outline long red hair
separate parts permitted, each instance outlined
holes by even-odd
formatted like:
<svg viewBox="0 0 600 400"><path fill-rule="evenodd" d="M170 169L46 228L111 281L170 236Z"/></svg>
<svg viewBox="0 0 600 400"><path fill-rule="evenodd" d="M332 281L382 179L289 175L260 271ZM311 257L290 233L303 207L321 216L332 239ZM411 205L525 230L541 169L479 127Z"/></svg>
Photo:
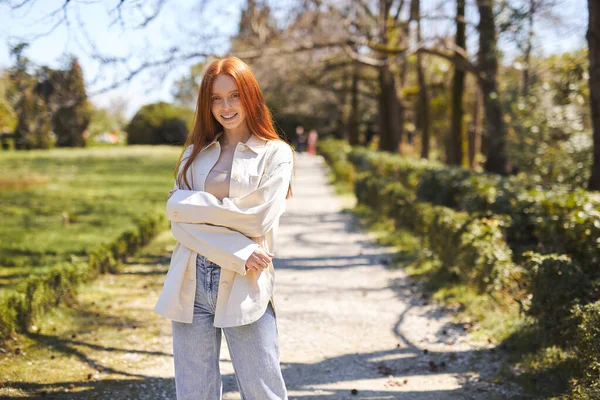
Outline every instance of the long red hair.
<svg viewBox="0 0 600 400"><path fill-rule="evenodd" d="M174 174L180 188L184 182L189 189L192 189L187 179L187 172L195 158L203 147L214 140L217 133L223 130L223 126L215 119L211 111L211 99L213 83L217 76L221 74L226 74L232 77L236 84L240 95L240 99L245 113L245 121L251 133L265 140L276 140L283 141L279 136L274 128L272 115L265 102L257 81L249 66L237 57L231 56L216 59L209 64L202 77L192 129L186 139L183 149L176 166ZM178 177L178 172L181 164L183 155L189 145L193 145L193 149ZM291 196L291 184L287 196Z"/></svg>

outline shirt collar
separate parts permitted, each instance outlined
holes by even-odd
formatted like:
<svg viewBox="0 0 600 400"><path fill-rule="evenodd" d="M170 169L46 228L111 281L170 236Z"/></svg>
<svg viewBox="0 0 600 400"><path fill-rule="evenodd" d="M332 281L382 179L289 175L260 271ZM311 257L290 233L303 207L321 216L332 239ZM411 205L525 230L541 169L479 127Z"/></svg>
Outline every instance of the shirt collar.
<svg viewBox="0 0 600 400"><path fill-rule="evenodd" d="M261 154L266 148L267 140L261 138L254 134L253 133L246 142L241 144L251 149L255 154ZM222 131L218 132L212 142L203 147L202 152L218 142L218 140L223 133Z"/></svg>

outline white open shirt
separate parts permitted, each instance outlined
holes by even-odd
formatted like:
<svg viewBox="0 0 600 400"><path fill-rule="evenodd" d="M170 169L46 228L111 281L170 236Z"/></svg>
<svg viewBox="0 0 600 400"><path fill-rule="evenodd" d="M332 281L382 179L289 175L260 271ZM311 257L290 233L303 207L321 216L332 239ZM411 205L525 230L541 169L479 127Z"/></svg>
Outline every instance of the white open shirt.
<svg viewBox="0 0 600 400"><path fill-rule="evenodd" d="M227 327L248 324L258 320L266 310L269 300L275 309L273 297L274 269L272 262L263 272L246 271L245 262L259 245L274 254L276 236L280 217L285 210L287 193L293 171L293 152L287 143L277 140L265 140L253 134L245 143L237 143L232 164L229 196L221 201L211 194L204 191L204 184L207 175L219 158L221 150L219 141L220 131L213 141L202 149L188 170L187 176L193 190L179 189L175 181L176 192L168 199L166 209L167 217L171 222L171 232L177 241L161 293L154 309L158 313L171 320L187 323L192 323L196 285L196 257L198 253L220 266L221 271L214 322L214 327ZM189 146L184 153L184 159L190 155L193 146Z"/></svg>

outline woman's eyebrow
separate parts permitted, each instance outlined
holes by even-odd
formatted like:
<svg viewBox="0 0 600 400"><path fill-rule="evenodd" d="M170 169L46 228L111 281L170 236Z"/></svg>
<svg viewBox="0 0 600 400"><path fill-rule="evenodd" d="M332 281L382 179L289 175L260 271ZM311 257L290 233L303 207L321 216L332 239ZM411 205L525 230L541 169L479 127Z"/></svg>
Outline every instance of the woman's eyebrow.
<svg viewBox="0 0 600 400"><path fill-rule="evenodd" d="M238 92L239 90L237 89L235 89L227 93L229 94L234 92ZM217 92L215 92L211 94L214 95L212 96L220 94Z"/></svg>

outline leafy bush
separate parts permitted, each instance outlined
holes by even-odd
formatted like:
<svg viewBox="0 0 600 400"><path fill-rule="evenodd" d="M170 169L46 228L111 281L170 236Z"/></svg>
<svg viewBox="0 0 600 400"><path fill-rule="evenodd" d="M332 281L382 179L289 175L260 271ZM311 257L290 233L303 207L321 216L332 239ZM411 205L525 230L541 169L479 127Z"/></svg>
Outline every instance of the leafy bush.
<svg viewBox="0 0 600 400"><path fill-rule="evenodd" d="M337 180L349 184L353 184L355 177L355 167L348 161L347 156L351 149L351 147L347 142L338 140L325 139L317 141L317 147L320 154L325 158L327 162L332 168Z"/></svg>
<svg viewBox="0 0 600 400"><path fill-rule="evenodd" d="M600 397L600 300L584 306L576 305L573 310L575 312L573 317L577 324L577 328L574 341L577 358L581 367L580 374L582 378L575 386L572 393L572 398L583 399L596 399Z"/></svg>
<svg viewBox="0 0 600 400"><path fill-rule="evenodd" d="M388 182L399 182L409 189L414 189L418 200L448 207L480 216L511 215L511 224L507 226L507 241L516 252L517 260L525 250L534 250L544 253L570 254L582 264L592 266L600 263L600 202L591 194L583 190L570 191L563 187L556 187L551 190L546 190L523 181L519 178L476 173L458 167L447 167L421 160L410 160L397 155L373 151L363 148L358 148L350 150L344 149L347 159L355 165L358 171L369 172ZM371 201L375 201L375 196L371 194Z"/></svg>
<svg viewBox="0 0 600 400"><path fill-rule="evenodd" d="M492 292L506 288L516 271L511 259L512 253L505 242L503 227L509 223L508 218L498 219L473 217L466 213L453 211L449 208L417 201L415 194L398 182L390 183L387 177L367 172L362 172L357 175L355 190L358 202L367 205L381 214L393 219L398 227L408 228L423 236L427 247L437 256L443 268L463 282L473 285L481 292Z"/></svg>
<svg viewBox="0 0 600 400"><path fill-rule="evenodd" d="M501 292L518 302L523 310L534 319L542 341L552 347L576 353L581 380L575 382L571 398L590 399L599 398L600 390L600 272L600 202L595 195L582 190L570 191L558 186L546 190L521 178L479 174L459 168L442 166L432 163L407 159L400 156L359 148L350 149L345 144L333 143L325 150L329 163L343 163L352 162L357 172L354 184L357 200L383 216L392 219L397 227L407 228L422 237L424 245L428 247L440 262L436 266L445 276L493 295Z"/></svg>
<svg viewBox="0 0 600 400"><path fill-rule="evenodd" d="M193 111L188 109L176 107L164 102L160 102L143 106L134 116L125 129L127 133L127 140L128 144L149 144L153 145L164 144L182 144L186 138L193 119Z"/></svg>
<svg viewBox="0 0 600 400"><path fill-rule="evenodd" d="M528 251L524 266L530 275L531 303L527 311L529 315L535 317L546 336L546 340L552 343L566 343L573 337L576 326L572 319L571 311L574 305L585 305L598 298L598 293L589 275L585 273L582 267L565 255L552 254L544 255Z"/></svg>

